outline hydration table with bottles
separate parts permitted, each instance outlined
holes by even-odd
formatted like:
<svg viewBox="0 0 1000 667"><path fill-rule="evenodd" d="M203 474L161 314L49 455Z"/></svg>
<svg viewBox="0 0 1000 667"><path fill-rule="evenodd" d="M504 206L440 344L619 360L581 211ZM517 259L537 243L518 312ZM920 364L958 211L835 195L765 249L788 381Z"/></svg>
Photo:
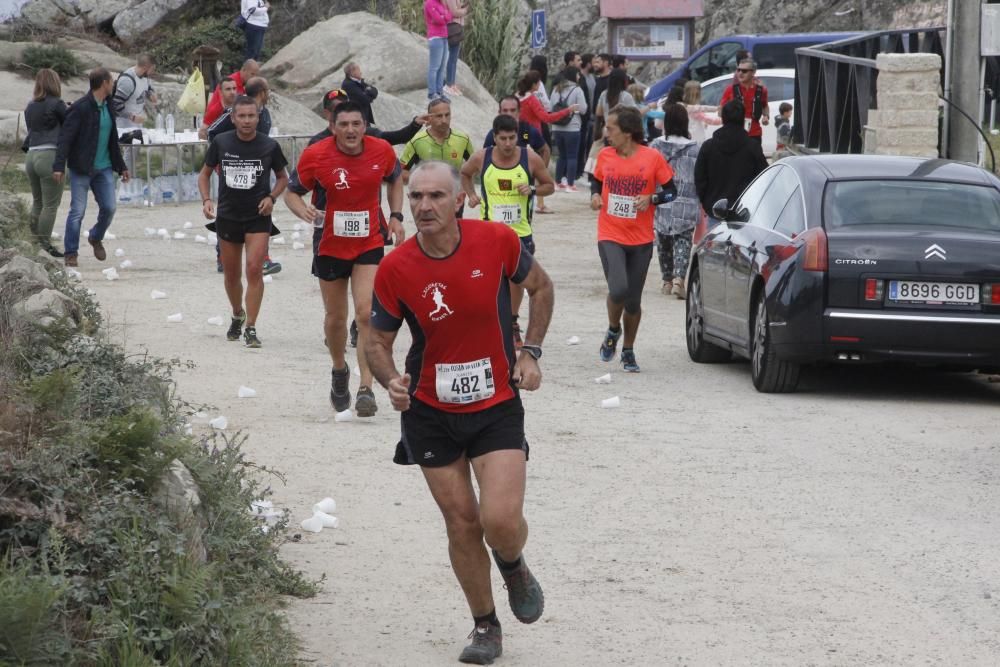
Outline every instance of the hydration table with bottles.
<svg viewBox="0 0 1000 667"><path fill-rule="evenodd" d="M121 145L131 177L130 182L118 184L118 206L153 206L201 200L198 185L198 177L209 142L199 138L197 129L176 130L176 120L173 114L157 114L154 127L141 129L142 140L134 136L131 145ZM273 126L269 135L292 149L284 154L290 158L290 169L297 163L300 150L306 146L311 135L283 135ZM211 183L211 196L217 198L217 176L213 175ZM194 129L201 125L201 116L194 118Z"/></svg>

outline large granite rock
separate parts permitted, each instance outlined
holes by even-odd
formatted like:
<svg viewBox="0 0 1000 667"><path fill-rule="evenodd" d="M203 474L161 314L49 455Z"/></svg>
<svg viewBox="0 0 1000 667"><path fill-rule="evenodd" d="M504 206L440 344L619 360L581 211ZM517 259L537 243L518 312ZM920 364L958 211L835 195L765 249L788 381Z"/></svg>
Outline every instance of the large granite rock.
<svg viewBox="0 0 1000 667"><path fill-rule="evenodd" d="M115 34L124 41L133 42L144 33L154 27L163 19L173 12L187 5L190 0L144 0L132 6L117 13L114 17L112 24Z"/></svg>
<svg viewBox="0 0 1000 667"><path fill-rule="evenodd" d="M354 12L317 23L276 53L264 66L262 74L268 77L273 89L281 91L318 111L322 95L330 89L339 87L344 79L343 66L350 61L359 62L366 79L381 91L372 109L378 126L385 129L401 128L415 116L426 111L426 82L428 51L426 38L403 30L396 24L365 12ZM460 62L457 82L466 94L453 100L453 118L455 127L468 133L480 144L496 115L496 102L464 62Z"/></svg>

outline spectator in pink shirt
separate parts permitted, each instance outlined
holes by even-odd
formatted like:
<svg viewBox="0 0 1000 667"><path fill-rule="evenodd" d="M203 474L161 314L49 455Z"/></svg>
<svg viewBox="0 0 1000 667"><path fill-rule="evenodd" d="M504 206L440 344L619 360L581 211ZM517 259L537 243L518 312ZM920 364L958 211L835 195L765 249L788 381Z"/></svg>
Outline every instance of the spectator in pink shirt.
<svg viewBox="0 0 1000 667"><path fill-rule="evenodd" d="M424 0L424 14L427 30L429 53L428 75L427 80L428 86L428 99L432 100L441 98L448 99L444 94L444 87L448 55L448 31L447 24L452 21L452 14L443 0Z"/></svg>

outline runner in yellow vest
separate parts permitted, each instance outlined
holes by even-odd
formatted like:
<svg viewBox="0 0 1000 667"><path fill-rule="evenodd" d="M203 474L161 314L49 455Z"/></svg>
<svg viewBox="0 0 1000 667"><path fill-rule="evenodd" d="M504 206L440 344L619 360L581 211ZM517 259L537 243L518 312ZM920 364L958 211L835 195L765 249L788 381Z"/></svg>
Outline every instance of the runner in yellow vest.
<svg viewBox="0 0 1000 667"><path fill-rule="evenodd" d="M518 122L505 114L496 117L493 124L494 146L477 151L463 166L461 172L462 187L467 195L469 207L474 208L483 203L482 218L506 224L516 232L524 248L532 254L536 254L532 231L532 213L535 195L546 197L554 192L555 184L542 159L530 149L518 146ZM518 347L521 343L520 329L517 319L524 292L522 287L511 284L511 302L515 342ZM477 174L480 178L482 197L476 194L473 179Z"/></svg>

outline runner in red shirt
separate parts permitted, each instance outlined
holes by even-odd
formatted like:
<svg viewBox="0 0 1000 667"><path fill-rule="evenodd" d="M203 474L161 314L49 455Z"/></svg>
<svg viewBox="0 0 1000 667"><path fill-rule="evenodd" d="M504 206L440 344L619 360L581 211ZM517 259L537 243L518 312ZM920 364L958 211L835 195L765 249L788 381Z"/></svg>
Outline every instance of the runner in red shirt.
<svg viewBox="0 0 1000 667"><path fill-rule="evenodd" d="M461 653L460 661L489 665L501 652L501 632L492 595L489 558L483 540L493 548L493 556L507 587L511 609L520 622L533 623L543 614L544 594L521 555L528 535L523 512L528 446L524 436L524 413L518 390L536 390L542 381L538 361L554 302L552 283L543 269L522 246L515 232L503 224L455 218L464 198L455 169L441 162L425 161L415 168L409 178L410 206L419 232L386 258L377 272L368 354L376 379L388 389L394 409L401 411L402 433L394 461L401 464L419 464L446 522L452 566L466 596L475 624L471 644ZM514 359L509 282L521 284L529 291L530 320L520 354ZM395 366L391 347L404 320L408 323L413 341L402 376ZM480 491L478 501L471 482L474 471Z"/></svg>
<svg viewBox="0 0 1000 667"><path fill-rule="evenodd" d="M743 101L745 112L745 119L744 128L750 137L755 139L758 143L762 142L762 125L769 125L769 111L767 87L755 80L757 68L753 60L746 59L739 62L736 73L737 81L725 89L718 108L718 116L722 115L722 107L737 96ZM758 88L760 94L758 99Z"/></svg>
<svg viewBox="0 0 1000 667"><path fill-rule="evenodd" d="M354 102L344 102L331 112L334 135L307 147L302 153L285 199L290 211L312 225L317 216L317 209L302 196L320 185L327 193L323 235L313 262L313 273L319 280L326 313L324 323L327 345L333 361L331 401L338 413L349 409L351 398L349 387L350 371L345 358L348 329L348 278L351 283L355 317L359 332L357 359L361 377L355 409L359 417L374 416L377 406L372 388L373 380L364 349L369 330L372 291L376 269L384 254L384 245L390 234L398 245L405 237L402 222L403 187L400 166L392 147L386 141L365 135L366 125L362 110ZM388 201L392 212L387 226L381 211L381 184L388 183Z"/></svg>
<svg viewBox="0 0 1000 667"><path fill-rule="evenodd" d="M654 236L654 206L672 201L677 193L673 180L673 171L659 152L642 144L644 134L641 114L636 108L618 106L611 111L606 121L606 135L610 145L599 152L593 174L591 208L598 211L598 249L609 290L607 301L609 327L600 349L600 360L607 362L613 360L624 320L624 339L621 354L621 363L625 372L639 372L640 368L635 359L634 343L641 318L641 296L652 255Z"/></svg>
<svg viewBox="0 0 1000 667"><path fill-rule="evenodd" d="M259 75L260 65L256 60L245 60L240 70L227 77L236 82L237 95L245 95L245 82ZM215 89L209 99L203 119L203 125L206 130L219 118L225 109L219 84Z"/></svg>

